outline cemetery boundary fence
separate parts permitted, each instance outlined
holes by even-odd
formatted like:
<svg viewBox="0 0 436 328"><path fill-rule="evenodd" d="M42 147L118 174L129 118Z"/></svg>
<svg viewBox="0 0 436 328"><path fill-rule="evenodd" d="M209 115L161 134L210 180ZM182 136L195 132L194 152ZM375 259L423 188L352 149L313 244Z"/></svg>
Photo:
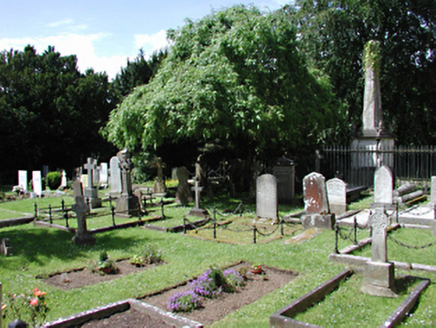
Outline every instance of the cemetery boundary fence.
<svg viewBox="0 0 436 328"><path fill-rule="evenodd" d="M356 186L360 186L373 187L374 173L377 166L375 163L389 165L394 175L397 184L408 182L422 184L428 189L431 177L436 175L436 146L395 146L392 150L374 149L353 149L349 146L328 146L322 149L321 158L318 155L319 164L316 164L316 170L323 174L327 178L337 177L346 181L349 185Z"/></svg>

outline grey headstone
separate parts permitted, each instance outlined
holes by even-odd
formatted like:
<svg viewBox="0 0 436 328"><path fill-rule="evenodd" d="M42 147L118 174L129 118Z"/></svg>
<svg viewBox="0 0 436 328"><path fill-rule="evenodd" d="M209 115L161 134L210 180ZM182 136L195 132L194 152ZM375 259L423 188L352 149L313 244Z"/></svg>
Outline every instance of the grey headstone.
<svg viewBox="0 0 436 328"><path fill-rule="evenodd" d="M33 171L32 174L33 192L40 196L42 195L42 186L41 171Z"/></svg>
<svg viewBox="0 0 436 328"><path fill-rule="evenodd" d="M329 209L327 197L326 192L325 179L323 175L315 172L313 172L308 175L304 177L303 181L304 207L306 213L311 214L325 214L329 213Z"/></svg>
<svg viewBox="0 0 436 328"><path fill-rule="evenodd" d="M273 175L269 174L265 174L257 177L256 190L256 217L261 218L271 219L276 221L278 218L278 207L277 184L277 180Z"/></svg>
<svg viewBox="0 0 436 328"><path fill-rule="evenodd" d="M127 149L123 149L116 154L120 162L119 167L121 171L122 191L120 196L117 201L117 206L116 211L118 215L129 216L138 215L139 207L139 203L137 197L133 195L132 191L131 176L131 172L133 168L133 163L130 158L130 153Z"/></svg>
<svg viewBox="0 0 436 328"><path fill-rule="evenodd" d="M294 197L295 189L295 169L293 161L287 158L282 157L275 162L273 166L273 174L276 178L277 182L278 202L286 204L287 203L291 203Z"/></svg>
<svg viewBox="0 0 436 328"><path fill-rule="evenodd" d="M163 178L163 168L165 167L165 163L163 163L162 159L159 157L156 163L157 171L157 175L154 186L154 193L159 193L157 194L165 193L166 189L165 182Z"/></svg>
<svg viewBox="0 0 436 328"><path fill-rule="evenodd" d="M111 158L110 163L110 180L111 194L116 195L120 195L122 190L121 183L121 177L120 166L119 168L120 160L115 156Z"/></svg>
<svg viewBox="0 0 436 328"><path fill-rule="evenodd" d="M391 205L393 202L393 176L391 170L388 166L384 165L380 167L375 171L374 180L374 203L379 204L384 204Z"/></svg>
<svg viewBox="0 0 436 328"><path fill-rule="evenodd" d="M75 196L75 204L72 205L72 211L76 212L77 224L77 228L76 235L72 238L72 242L77 245L94 245L96 240L94 236L90 234L87 230L86 216L89 211L89 207L85 202L85 198L82 196Z"/></svg>
<svg viewBox="0 0 436 328"><path fill-rule="evenodd" d="M73 183L73 192L74 198L75 200L77 196L83 196L83 189L81 181L79 179L75 179Z"/></svg>
<svg viewBox="0 0 436 328"><path fill-rule="evenodd" d="M327 196L330 210L330 213L339 214L345 213L347 209L346 196L346 192L347 184L343 180L336 178L326 181Z"/></svg>
<svg viewBox="0 0 436 328"><path fill-rule="evenodd" d="M18 181L18 185L25 191L29 190L28 189L27 173L28 172L24 170L20 170L18 173L19 178Z"/></svg>
<svg viewBox="0 0 436 328"><path fill-rule="evenodd" d="M46 177L49 172L49 166L47 165L43 165L42 175L44 179L45 177L46 179Z"/></svg>
<svg viewBox="0 0 436 328"><path fill-rule="evenodd" d="M178 167L176 174L177 172L178 185L176 195L176 202L182 204L187 204L192 200L190 188L189 183L188 185L189 174L188 170L184 167Z"/></svg>
<svg viewBox="0 0 436 328"><path fill-rule="evenodd" d="M102 162L100 165L100 178L99 183L104 185L108 184L108 163Z"/></svg>
<svg viewBox="0 0 436 328"><path fill-rule="evenodd" d="M386 230L390 223L389 217L385 213L383 208L377 208L372 211L369 219L369 223L372 229L372 249L371 262L387 262L387 245L386 241L387 237L387 230Z"/></svg>

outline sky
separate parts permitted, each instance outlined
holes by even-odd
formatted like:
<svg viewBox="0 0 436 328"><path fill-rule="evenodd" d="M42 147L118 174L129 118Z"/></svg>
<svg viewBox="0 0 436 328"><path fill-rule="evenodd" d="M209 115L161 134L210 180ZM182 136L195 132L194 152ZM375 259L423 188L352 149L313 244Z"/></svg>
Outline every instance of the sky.
<svg viewBox="0 0 436 328"><path fill-rule="evenodd" d="M232 6L236 4L253 5L264 11L273 11L288 3L288 0L135 0L0 0L0 51L12 49L22 51L27 44L34 46L38 54L42 53L50 46L54 46L56 51L63 56L76 55L78 60L78 67L82 73L89 68L93 68L95 72L106 72L110 80L114 78L127 63L127 59L134 60L142 47L147 57L155 51L167 46L166 33L167 29L177 29L183 27L187 18L196 21L209 14Z"/></svg>

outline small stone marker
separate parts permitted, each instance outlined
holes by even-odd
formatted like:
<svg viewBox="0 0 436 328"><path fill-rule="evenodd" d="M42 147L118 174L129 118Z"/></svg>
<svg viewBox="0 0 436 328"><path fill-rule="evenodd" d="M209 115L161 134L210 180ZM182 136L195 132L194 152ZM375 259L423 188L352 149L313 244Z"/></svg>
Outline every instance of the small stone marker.
<svg viewBox="0 0 436 328"><path fill-rule="evenodd" d="M0 245L0 254L7 257L10 256L12 256L12 246L10 240L7 238L3 238Z"/></svg>
<svg viewBox="0 0 436 328"><path fill-rule="evenodd" d="M343 180L336 178L327 181L326 184L328 202L330 210L330 213L339 214L345 213L347 209L346 197L346 193L347 185Z"/></svg>
<svg viewBox="0 0 436 328"><path fill-rule="evenodd" d="M75 181L73 183L73 192L74 198L75 200L77 196L83 196L83 190L81 181L79 179L75 179Z"/></svg>
<svg viewBox="0 0 436 328"><path fill-rule="evenodd" d="M120 166L119 168L120 161L117 156L115 156L111 158L110 163L110 181L111 193L110 191L111 196L116 196L118 197L121 193L122 189Z"/></svg>
<svg viewBox="0 0 436 328"><path fill-rule="evenodd" d="M189 201L192 201L191 193L190 188L188 182L189 177L189 173L186 167L179 167L176 172L177 177L178 181L178 185L176 195L176 203L183 204L185 205L189 203Z"/></svg>
<svg viewBox="0 0 436 328"><path fill-rule="evenodd" d="M138 215L139 207L139 202L137 197L133 195L132 190L131 179L130 175L134 165L130 158L130 153L126 148L116 153L120 163L119 166L121 171L122 185L122 192L120 197L118 198L116 211L117 215L129 217Z"/></svg>
<svg viewBox="0 0 436 328"><path fill-rule="evenodd" d="M374 203L383 205L392 205L393 201L393 176L391 170L388 166L384 165L376 169L374 177ZM379 205L374 205L377 206Z"/></svg>
<svg viewBox="0 0 436 328"><path fill-rule="evenodd" d="M386 241L387 237L387 232L386 228L390 225L390 219L386 214L384 208L380 207L371 211L369 222L372 232L371 260L364 265L364 280L362 290L365 293L376 296L391 297L398 297L393 290L395 286L395 270L394 263L390 262L387 262L387 245Z"/></svg>
<svg viewBox="0 0 436 328"><path fill-rule="evenodd" d="M87 230L86 218L86 214L89 213L89 207L85 202L85 198L79 195L75 197L75 204L72 205L72 209L76 214L78 226L76 233L76 235L72 238L72 242L77 245L94 245L96 241L94 236L90 234Z"/></svg>
<svg viewBox="0 0 436 328"><path fill-rule="evenodd" d="M277 180L273 175L269 174L263 174L257 178L256 189L256 217L263 219L270 219L274 221L278 221L278 205L277 184Z"/></svg>
<svg viewBox="0 0 436 328"><path fill-rule="evenodd" d="M96 208L101 207L102 203L102 199L98 197L98 193L97 189L93 186L93 175L96 165L95 167L95 162L93 158L89 157L86 164L84 164L84 169L88 170L87 171L87 181L88 185L85 189L85 196L89 201L91 208Z"/></svg>
<svg viewBox="0 0 436 328"><path fill-rule="evenodd" d="M42 194L42 186L41 171L33 171L32 174L33 191L37 196L41 196Z"/></svg>
<svg viewBox="0 0 436 328"><path fill-rule="evenodd" d="M27 175L27 171L23 170L19 170L21 171L18 171L18 184L26 193L28 189Z"/></svg>

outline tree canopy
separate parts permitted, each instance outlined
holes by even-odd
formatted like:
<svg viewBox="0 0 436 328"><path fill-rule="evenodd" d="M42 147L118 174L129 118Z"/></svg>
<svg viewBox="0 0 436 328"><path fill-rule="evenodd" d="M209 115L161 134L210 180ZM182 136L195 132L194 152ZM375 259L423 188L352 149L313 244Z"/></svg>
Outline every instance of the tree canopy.
<svg viewBox="0 0 436 328"><path fill-rule="evenodd" d="M33 46L27 46L23 52L15 50L0 52L0 153L2 157L0 169L4 181L16 181L17 169L36 170L44 165L50 165L51 169L63 168L69 171L75 166L80 166L87 156L101 156L113 151L113 147L105 141L99 133L99 129L107 120L110 111L113 107L106 74L96 74L91 69L82 75L77 68L77 60L75 56L61 56L51 46L39 56Z"/></svg>
<svg viewBox="0 0 436 328"><path fill-rule="evenodd" d="M296 4L299 8L297 15L301 33L302 49L311 65L323 71L330 77L334 91L341 101L345 102L349 111L349 120L358 128L360 127L363 102L363 78L362 55L365 43L372 39L380 42L381 56L380 72L382 104L385 123L390 124L399 144L434 144L436 140L435 130L436 122L436 85L435 81L436 71L436 2L431 0L408 1L404 0L379 1L373 0L321 0L317 1L307 0L297 0Z"/></svg>
<svg viewBox="0 0 436 328"><path fill-rule="evenodd" d="M149 84L136 88L111 114L107 128L109 140L119 148L126 147L137 153L157 148L165 144L176 144L181 141L192 140L223 145L243 156L250 152L260 154L282 155L284 151L315 144L342 124L345 115L342 107L335 101L327 79L308 71L299 55L295 28L284 11L263 14L255 7L236 6L226 10L214 13L196 22L188 21L182 29L168 31L168 37L173 44L167 58L162 63L158 72Z"/></svg>

